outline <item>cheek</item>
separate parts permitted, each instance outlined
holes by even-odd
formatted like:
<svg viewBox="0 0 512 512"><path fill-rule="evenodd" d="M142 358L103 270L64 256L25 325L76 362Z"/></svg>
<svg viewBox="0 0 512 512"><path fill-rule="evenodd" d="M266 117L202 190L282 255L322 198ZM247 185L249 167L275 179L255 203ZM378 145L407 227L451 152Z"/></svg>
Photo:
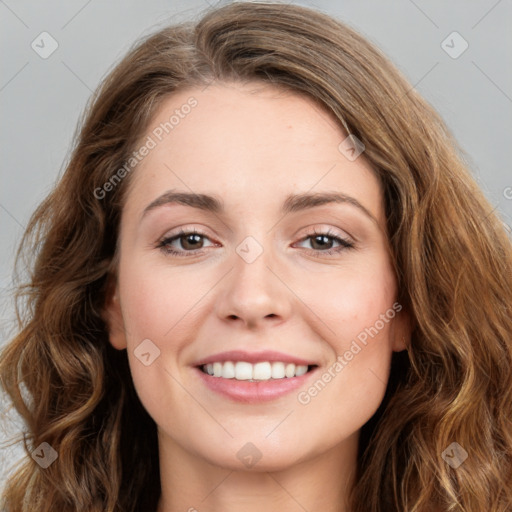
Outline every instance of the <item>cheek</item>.
<svg viewBox="0 0 512 512"><path fill-rule="evenodd" d="M194 315L194 311L200 298L208 292L212 285L204 274L200 272L195 273L196 278L178 267L174 268L166 267L160 264L152 265L135 261L126 262L120 269L120 275L123 315L128 336L129 345L137 343L146 338L154 339L161 343L172 337L176 339L176 334Z"/></svg>
<svg viewBox="0 0 512 512"><path fill-rule="evenodd" d="M313 274L309 273L300 278L300 296L303 301L317 317L319 328L332 347L337 353L341 353L348 349L350 341L377 323L378 331L383 331L383 335L388 333L389 324L382 325L381 317L393 306L396 296L396 284L394 274L388 260L383 257L358 262L329 272ZM392 319L395 311L391 311Z"/></svg>
<svg viewBox="0 0 512 512"><path fill-rule="evenodd" d="M172 268L159 264L153 265L134 258L120 263L119 275L121 302L127 340L127 351L134 385L142 403L154 419L172 423L172 418L162 411L162 404L175 404L186 403L190 398L176 382L182 380L181 367L184 352L194 340L201 321L196 318L202 311L203 303L199 301L216 282L203 272L186 273L178 267Z"/></svg>
<svg viewBox="0 0 512 512"><path fill-rule="evenodd" d="M327 276L315 276L316 287L310 287L311 292L304 301L313 311L318 312L317 328L328 347L332 358L326 369L322 369L311 386L301 390L297 398L299 403L307 411L313 428L325 429L325 411L328 410L332 427L347 429L346 435L362 426L375 412L383 399L387 384L392 353L391 341L393 320L397 313L395 298L396 288L394 274L384 258L380 265L375 265L370 268L354 268Z"/></svg>

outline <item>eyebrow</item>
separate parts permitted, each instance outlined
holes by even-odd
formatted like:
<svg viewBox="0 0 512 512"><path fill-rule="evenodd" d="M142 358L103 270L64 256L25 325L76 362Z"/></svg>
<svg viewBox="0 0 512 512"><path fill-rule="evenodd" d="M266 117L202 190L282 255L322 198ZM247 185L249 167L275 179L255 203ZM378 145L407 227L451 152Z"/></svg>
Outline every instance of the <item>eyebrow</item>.
<svg viewBox="0 0 512 512"><path fill-rule="evenodd" d="M281 210L282 214L293 213L328 204L348 204L357 208L370 218L374 223L378 225L376 218L355 198L345 194L344 193L312 193L292 194L288 196L283 203ZM143 211L142 218L152 210L165 205L176 204L180 204L216 214L222 214L226 211L222 199L216 196L200 193L179 192L171 190L161 195L149 204Z"/></svg>

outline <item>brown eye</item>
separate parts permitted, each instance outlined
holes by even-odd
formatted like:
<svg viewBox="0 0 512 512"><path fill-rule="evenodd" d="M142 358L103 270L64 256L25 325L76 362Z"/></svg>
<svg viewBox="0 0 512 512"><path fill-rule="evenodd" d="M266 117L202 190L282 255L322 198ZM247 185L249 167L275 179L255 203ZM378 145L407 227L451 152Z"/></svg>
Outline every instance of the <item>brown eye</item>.
<svg viewBox="0 0 512 512"><path fill-rule="evenodd" d="M311 245L315 249L321 250L330 249L332 246L334 242L334 238L326 235L317 235L313 237L309 237L312 241Z"/></svg>
<svg viewBox="0 0 512 512"><path fill-rule="evenodd" d="M200 244L202 236L196 233L191 234L181 235L178 239L180 242L182 248L192 250L202 248L202 244Z"/></svg>
<svg viewBox="0 0 512 512"><path fill-rule="evenodd" d="M325 233L319 233L315 232L303 238L301 243L309 240L312 247L311 252L329 255L341 252L342 250L353 248L354 244L348 240L334 235L334 234L329 231ZM337 243L338 247L333 247L333 243Z"/></svg>
<svg viewBox="0 0 512 512"><path fill-rule="evenodd" d="M209 238L205 234L195 231L187 231L181 230L176 235L164 237L159 243L157 247L168 254L179 256L187 256L196 254L195 251L199 251L204 248L204 240Z"/></svg>

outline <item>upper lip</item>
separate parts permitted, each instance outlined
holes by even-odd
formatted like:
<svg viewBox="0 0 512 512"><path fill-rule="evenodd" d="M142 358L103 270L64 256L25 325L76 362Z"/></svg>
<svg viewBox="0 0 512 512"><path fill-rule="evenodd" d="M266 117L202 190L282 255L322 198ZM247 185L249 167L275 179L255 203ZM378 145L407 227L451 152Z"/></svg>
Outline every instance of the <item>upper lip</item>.
<svg viewBox="0 0 512 512"><path fill-rule="evenodd" d="M219 353L206 357L196 362L193 366L201 366L216 362L237 361L242 361L254 364L260 362L277 362L292 363L298 365L315 365L314 362L291 355L270 350L255 352L249 352L241 350L234 350Z"/></svg>

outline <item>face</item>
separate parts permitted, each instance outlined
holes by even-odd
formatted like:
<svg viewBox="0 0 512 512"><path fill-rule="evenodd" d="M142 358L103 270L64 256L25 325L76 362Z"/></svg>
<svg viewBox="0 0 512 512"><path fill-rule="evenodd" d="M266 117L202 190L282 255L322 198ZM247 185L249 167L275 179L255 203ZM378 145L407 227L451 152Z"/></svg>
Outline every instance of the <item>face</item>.
<svg viewBox="0 0 512 512"><path fill-rule="evenodd" d="M205 88L191 88L174 94L162 104L141 141L149 148L133 172L121 218L118 273L115 293L107 305L111 343L118 349L126 348L136 391L167 444L217 466L239 469L247 456L262 457L255 468L265 470L284 468L313 458L357 438L360 427L373 415L384 397L392 351L404 349L407 323L404 311L396 301L397 286L387 242L382 189L364 153L357 158L341 144L347 136L331 116L311 100L258 83L216 84Z"/></svg>

